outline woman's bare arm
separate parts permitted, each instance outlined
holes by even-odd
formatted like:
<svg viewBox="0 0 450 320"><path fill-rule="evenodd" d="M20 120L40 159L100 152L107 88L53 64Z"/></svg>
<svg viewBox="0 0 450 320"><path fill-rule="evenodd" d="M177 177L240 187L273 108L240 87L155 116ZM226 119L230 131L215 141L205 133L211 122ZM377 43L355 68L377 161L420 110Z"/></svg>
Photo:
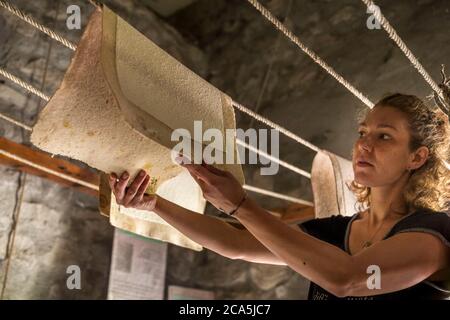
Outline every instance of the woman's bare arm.
<svg viewBox="0 0 450 320"><path fill-rule="evenodd" d="M433 235L415 232L410 232L397 235L373 245L359 254L352 256L335 246L315 238L301 231L291 229L256 204L250 197L235 215L238 220L265 246L284 261L295 271L337 296L364 296L375 295L397 291L410 287L426 279L438 271L450 267L450 250L440 239ZM381 288L374 290L367 285L367 281L370 275L367 270L371 266L379 267L381 274Z"/></svg>
<svg viewBox="0 0 450 320"><path fill-rule="evenodd" d="M178 230L186 236L204 247L231 259L240 259L252 262L282 265L286 264L273 254L246 230L240 230L223 221L213 217L196 213L179 206L161 197L157 197L155 208L152 211L156 213L169 224Z"/></svg>
<svg viewBox="0 0 450 320"><path fill-rule="evenodd" d="M130 177L122 174L120 180L115 174L111 174L109 182L115 196L117 203L126 207L132 207L137 209L153 211L168 223L186 236L204 247L230 259L241 259L252 262L282 265L286 264L273 254L246 230L240 230L223 221L213 217L202 215L179 206L161 197L144 194L147 188L150 180L148 175L137 176L127 189L127 185Z"/></svg>

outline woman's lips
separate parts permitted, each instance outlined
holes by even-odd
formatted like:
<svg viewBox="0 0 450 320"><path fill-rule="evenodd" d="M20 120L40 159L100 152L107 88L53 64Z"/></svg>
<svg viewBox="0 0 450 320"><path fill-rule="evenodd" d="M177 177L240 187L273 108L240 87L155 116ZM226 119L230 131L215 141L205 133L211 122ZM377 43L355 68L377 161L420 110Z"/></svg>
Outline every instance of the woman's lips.
<svg viewBox="0 0 450 320"><path fill-rule="evenodd" d="M357 166L362 167L373 167L373 165L365 161L357 161Z"/></svg>

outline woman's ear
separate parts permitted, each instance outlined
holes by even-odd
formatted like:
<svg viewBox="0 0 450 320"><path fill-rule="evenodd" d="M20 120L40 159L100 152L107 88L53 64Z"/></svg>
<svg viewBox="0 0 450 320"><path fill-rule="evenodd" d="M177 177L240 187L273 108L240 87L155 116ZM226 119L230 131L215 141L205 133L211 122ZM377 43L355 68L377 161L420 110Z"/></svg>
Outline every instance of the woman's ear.
<svg viewBox="0 0 450 320"><path fill-rule="evenodd" d="M408 166L408 170L414 170L418 169L424 165L424 164L427 160L429 155L429 151L428 147L422 146L412 153L412 154L410 162Z"/></svg>

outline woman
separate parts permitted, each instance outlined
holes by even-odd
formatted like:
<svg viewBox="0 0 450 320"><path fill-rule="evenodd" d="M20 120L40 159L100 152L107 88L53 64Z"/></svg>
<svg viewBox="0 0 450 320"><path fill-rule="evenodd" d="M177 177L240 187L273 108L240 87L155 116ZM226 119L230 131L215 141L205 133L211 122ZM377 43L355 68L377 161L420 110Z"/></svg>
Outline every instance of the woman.
<svg viewBox="0 0 450 320"><path fill-rule="evenodd" d="M226 257L260 263L286 265L311 281L309 299L394 299L415 298L442 299L450 296L450 216L443 211L450 209L450 173L444 162L449 158L450 132L449 120L443 112L429 108L419 99L414 96L395 94L380 101L366 116L359 128L359 136L354 146L352 159L355 177L351 186L361 204L368 208L351 217L337 216L307 221L294 228L285 224L266 211L250 198L232 175L208 165L197 165L182 163L201 187L205 198L217 208L231 214L245 226L247 230L239 230L220 220L191 212L157 196L144 194L150 178L143 170L127 188L130 177L125 171L119 179L114 172L110 177L110 184L119 204L129 207L156 212L162 218L197 243Z"/></svg>

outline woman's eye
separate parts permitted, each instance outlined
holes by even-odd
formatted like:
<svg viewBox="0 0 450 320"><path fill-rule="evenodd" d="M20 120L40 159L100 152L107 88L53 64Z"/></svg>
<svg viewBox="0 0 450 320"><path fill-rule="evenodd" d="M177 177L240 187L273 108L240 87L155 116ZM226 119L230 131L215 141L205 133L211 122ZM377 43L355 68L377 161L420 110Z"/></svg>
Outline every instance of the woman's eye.
<svg viewBox="0 0 450 320"><path fill-rule="evenodd" d="M359 136L359 137L363 137L365 134L365 132L361 131L358 132Z"/></svg>
<svg viewBox="0 0 450 320"><path fill-rule="evenodd" d="M389 140L391 138L390 135L386 134L380 134L380 138L383 140Z"/></svg>

